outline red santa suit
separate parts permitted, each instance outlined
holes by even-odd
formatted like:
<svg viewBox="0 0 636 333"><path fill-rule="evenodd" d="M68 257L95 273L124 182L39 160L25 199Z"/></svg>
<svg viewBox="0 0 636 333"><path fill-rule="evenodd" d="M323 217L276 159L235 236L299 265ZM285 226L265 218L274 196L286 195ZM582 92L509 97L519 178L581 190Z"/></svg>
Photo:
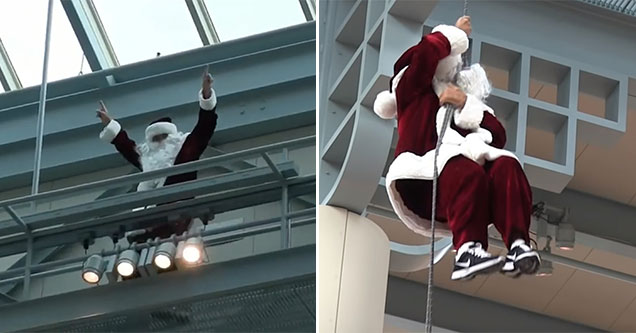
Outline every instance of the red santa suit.
<svg viewBox="0 0 636 333"><path fill-rule="evenodd" d="M510 249L513 242L520 240L527 242L532 200L530 186L515 155L502 149L506 141L505 129L496 118L492 109L484 103L484 91L479 87L473 87L472 91L468 91L465 105L453 115L450 128L446 131L437 161L440 174L438 180L436 228L441 236L453 236L453 243L456 250L470 242L481 243L486 249L488 242L487 226L492 222L502 235L505 243ZM395 64L391 90L379 94L374 105L374 111L382 118L389 119L397 116L399 137L394 160L386 176L386 185L390 200L397 215L411 230L430 237L430 228L434 151L446 108L439 105L439 97L461 67L461 54L468 49L468 39L463 31L453 26L442 25L435 28L432 33L423 37L419 43L406 51ZM471 68L465 75L482 75L479 68ZM462 87L466 93L475 78L465 77L468 87Z"/></svg>
<svg viewBox="0 0 636 333"><path fill-rule="evenodd" d="M180 133L172 122L170 118L163 118L150 124L145 130L145 143L138 144L127 136L126 132L116 120L111 120L98 137L103 141L113 144L119 153L130 163L141 171L151 171L198 160L206 148L217 126L216 97L213 88L210 98L204 99L201 90L199 96L199 104L200 108L197 122L191 133ZM137 187L137 191L144 191L169 185L197 179L196 171L142 182ZM180 234L187 230L190 220L184 220L171 224L166 224L154 227L143 237L168 237L174 233ZM161 134L167 134L167 138L160 142L153 142L151 137Z"/></svg>

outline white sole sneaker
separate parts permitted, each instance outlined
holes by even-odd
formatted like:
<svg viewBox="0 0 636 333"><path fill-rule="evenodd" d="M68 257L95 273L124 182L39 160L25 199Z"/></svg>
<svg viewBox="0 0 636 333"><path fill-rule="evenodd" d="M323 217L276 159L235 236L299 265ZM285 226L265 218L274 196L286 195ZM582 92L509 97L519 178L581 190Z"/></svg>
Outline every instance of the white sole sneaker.
<svg viewBox="0 0 636 333"><path fill-rule="evenodd" d="M492 273L500 269L504 263L505 258L500 256L498 257L493 257L493 260L486 261L463 269L453 271L451 276L451 280L467 279L471 278L475 275Z"/></svg>

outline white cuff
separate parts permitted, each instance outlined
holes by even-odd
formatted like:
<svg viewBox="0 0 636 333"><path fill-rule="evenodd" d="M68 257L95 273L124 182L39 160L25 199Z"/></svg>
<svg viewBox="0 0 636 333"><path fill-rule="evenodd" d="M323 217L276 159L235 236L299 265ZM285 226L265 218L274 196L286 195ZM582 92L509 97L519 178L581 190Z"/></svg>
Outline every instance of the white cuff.
<svg viewBox="0 0 636 333"><path fill-rule="evenodd" d="M480 124L483 119L483 112L490 108L484 104L484 103L475 97L467 93L466 103L461 111L455 111L454 118L455 124L460 128L473 130L479 128Z"/></svg>
<svg viewBox="0 0 636 333"><path fill-rule="evenodd" d="M214 109L217 103L217 99L216 96L215 91L212 87L211 91L211 95L210 98L206 99L203 98L202 89L199 92L199 104L201 109L205 110L210 111Z"/></svg>
<svg viewBox="0 0 636 333"><path fill-rule="evenodd" d="M466 33L462 30L454 26L448 25L437 25L431 32L441 32L448 40L451 46L451 55L457 55L462 54L467 51L469 45L469 41Z"/></svg>
<svg viewBox="0 0 636 333"><path fill-rule="evenodd" d="M102 141L109 143L111 143L121 130L121 125L115 120L111 120L107 126L102 130L99 136Z"/></svg>

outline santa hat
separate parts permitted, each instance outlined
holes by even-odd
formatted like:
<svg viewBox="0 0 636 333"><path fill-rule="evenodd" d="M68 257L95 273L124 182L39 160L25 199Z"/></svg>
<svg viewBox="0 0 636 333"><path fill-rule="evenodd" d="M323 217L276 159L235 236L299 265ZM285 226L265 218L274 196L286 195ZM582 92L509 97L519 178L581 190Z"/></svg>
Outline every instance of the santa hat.
<svg viewBox="0 0 636 333"><path fill-rule="evenodd" d="M410 64L417 45L411 47L401 55L394 65L394 75L391 79L389 85L389 89L379 93L375 99L373 108L375 113L383 119L393 119L397 114L397 102L395 93L395 89L405 70ZM461 64L461 54L467 50L468 46L468 39L465 33L460 29L456 27L447 25L438 25L433 29L432 33L438 32L443 34L449 41L451 47L450 54L440 62L440 68L437 68L436 74L449 71L453 67L455 67L457 63Z"/></svg>
<svg viewBox="0 0 636 333"><path fill-rule="evenodd" d="M171 118L165 117L154 121L150 123L150 125L146 128L145 133L146 141L150 142L154 136L163 134L167 134L169 135L173 134L177 134L177 127L172 122Z"/></svg>

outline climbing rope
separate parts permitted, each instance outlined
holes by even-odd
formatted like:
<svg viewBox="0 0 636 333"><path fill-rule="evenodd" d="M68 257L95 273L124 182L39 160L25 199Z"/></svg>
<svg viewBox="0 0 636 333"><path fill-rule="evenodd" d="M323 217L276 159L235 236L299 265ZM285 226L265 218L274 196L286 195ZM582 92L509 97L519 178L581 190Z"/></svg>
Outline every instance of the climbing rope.
<svg viewBox="0 0 636 333"><path fill-rule="evenodd" d="M432 291L434 271L434 264L435 250L434 246L435 240L435 223L436 211L437 193L438 169L437 160L443 137L451 119L452 114L456 111L456 107L447 104L440 133L437 140L434 154L433 177L432 202L431 233L430 242L431 240L431 246L429 268L427 288L426 315L426 332L431 333L432 331ZM467 16L467 10L468 0L464 0L463 16ZM462 59L465 65L467 60L463 55ZM455 81L457 81L457 75Z"/></svg>

